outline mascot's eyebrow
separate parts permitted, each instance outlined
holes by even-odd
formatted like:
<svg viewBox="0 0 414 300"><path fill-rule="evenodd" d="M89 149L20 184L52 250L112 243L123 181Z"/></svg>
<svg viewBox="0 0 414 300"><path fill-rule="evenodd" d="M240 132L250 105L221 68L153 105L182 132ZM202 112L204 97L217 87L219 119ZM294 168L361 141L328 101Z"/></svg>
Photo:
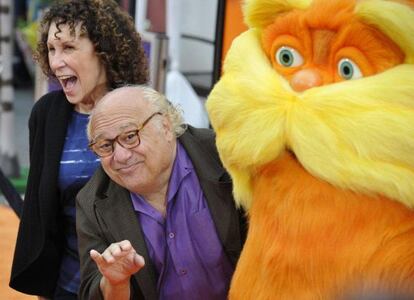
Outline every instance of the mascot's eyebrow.
<svg viewBox="0 0 414 300"><path fill-rule="evenodd" d="M330 30L316 30L312 32L313 50L313 55L314 63L319 65L325 63L329 60L330 54L331 45L332 45L334 37L336 33Z"/></svg>

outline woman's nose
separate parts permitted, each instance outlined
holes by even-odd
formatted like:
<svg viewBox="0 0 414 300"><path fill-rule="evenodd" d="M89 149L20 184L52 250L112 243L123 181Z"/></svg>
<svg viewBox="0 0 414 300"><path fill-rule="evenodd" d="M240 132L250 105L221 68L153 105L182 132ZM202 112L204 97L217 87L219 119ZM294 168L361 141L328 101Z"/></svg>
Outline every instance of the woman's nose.
<svg viewBox="0 0 414 300"><path fill-rule="evenodd" d="M300 70L294 74L290 81L290 84L293 89L298 92L302 92L310 88L318 86L321 86L323 82L322 77L318 70L312 69L302 69L304 70Z"/></svg>
<svg viewBox="0 0 414 300"><path fill-rule="evenodd" d="M61 54L57 53L56 53L51 56L49 56L49 62L50 68L54 71L66 65L65 64L64 58Z"/></svg>

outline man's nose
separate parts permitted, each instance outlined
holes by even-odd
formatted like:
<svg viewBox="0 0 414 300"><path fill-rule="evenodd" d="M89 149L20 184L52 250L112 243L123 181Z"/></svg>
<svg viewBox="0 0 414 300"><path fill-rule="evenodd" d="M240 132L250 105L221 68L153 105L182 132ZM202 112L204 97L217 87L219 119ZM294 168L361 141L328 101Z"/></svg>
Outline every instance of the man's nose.
<svg viewBox="0 0 414 300"><path fill-rule="evenodd" d="M117 141L115 141L113 147L113 152L114 158L116 161L123 162L127 161L132 155L132 153L131 149L128 149L119 144Z"/></svg>

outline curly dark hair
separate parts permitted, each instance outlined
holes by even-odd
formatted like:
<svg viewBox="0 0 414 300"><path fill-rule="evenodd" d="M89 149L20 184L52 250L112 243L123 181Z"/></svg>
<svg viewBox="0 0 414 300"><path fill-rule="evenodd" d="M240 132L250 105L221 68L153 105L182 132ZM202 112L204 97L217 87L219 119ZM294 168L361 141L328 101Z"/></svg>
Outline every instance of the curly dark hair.
<svg viewBox="0 0 414 300"><path fill-rule="evenodd" d="M81 30L91 41L95 48L96 53L105 68L108 81L108 88L111 89L127 84L144 84L148 82L148 63L141 42L141 38L136 30L132 17L122 10L116 2L111 0L60 0L53 3L43 16L40 25L40 37L34 57L39 64L46 76L56 79L49 65L47 41L49 28L52 22L55 22L58 29L61 24L68 24L72 34L75 34L75 29L76 25L81 24Z"/></svg>

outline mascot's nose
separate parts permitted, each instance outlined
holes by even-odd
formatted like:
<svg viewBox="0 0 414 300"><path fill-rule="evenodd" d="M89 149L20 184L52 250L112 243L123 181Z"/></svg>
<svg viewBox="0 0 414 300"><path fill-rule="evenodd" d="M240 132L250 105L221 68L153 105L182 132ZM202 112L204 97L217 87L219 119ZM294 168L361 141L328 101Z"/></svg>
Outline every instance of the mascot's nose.
<svg viewBox="0 0 414 300"><path fill-rule="evenodd" d="M321 75L317 70L313 69L302 69L304 70L300 70L294 74L290 81L290 84L293 89L298 92L302 92L310 88L322 85L322 79Z"/></svg>

